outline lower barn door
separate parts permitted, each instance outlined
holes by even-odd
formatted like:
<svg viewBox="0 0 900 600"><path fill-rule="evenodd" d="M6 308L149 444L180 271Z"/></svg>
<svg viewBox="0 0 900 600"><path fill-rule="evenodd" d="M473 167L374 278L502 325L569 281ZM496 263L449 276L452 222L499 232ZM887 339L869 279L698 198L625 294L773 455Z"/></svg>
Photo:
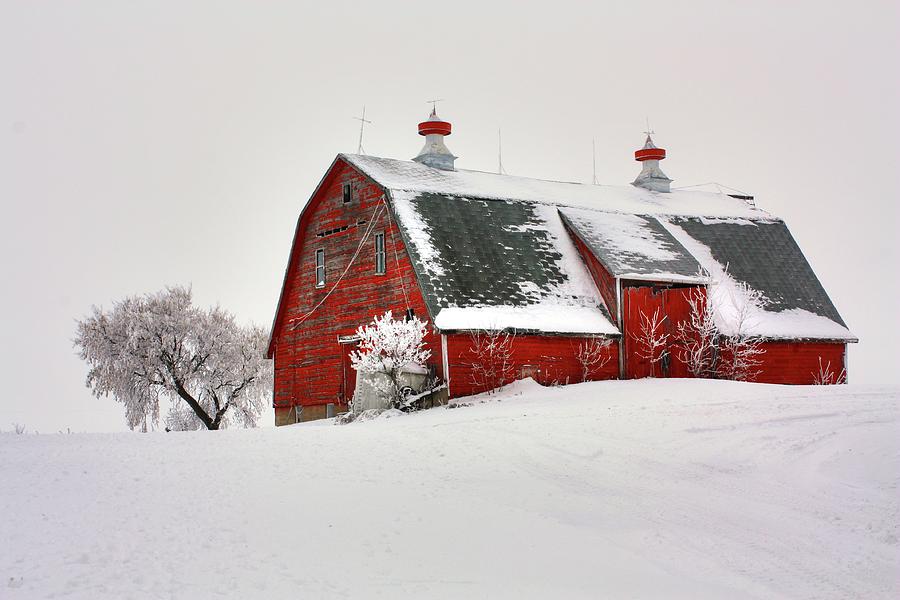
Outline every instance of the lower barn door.
<svg viewBox="0 0 900 600"><path fill-rule="evenodd" d="M357 372L353 367L350 358L351 352L357 348L359 339L355 337L345 338L341 337L339 340L341 351L342 377L341 394L340 402L341 404L341 410L345 410L348 406L353 397L356 388Z"/></svg>

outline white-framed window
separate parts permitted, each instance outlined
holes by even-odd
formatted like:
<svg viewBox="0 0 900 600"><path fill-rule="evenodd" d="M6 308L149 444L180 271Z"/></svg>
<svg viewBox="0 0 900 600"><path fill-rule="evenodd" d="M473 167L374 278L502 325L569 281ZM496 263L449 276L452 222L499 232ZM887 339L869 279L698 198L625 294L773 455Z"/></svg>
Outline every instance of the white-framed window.
<svg viewBox="0 0 900 600"><path fill-rule="evenodd" d="M351 183L344 183L342 189L343 197L343 203L350 203L352 199L352 187Z"/></svg>
<svg viewBox="0 0 900 600"><path fill-rule="evenodd" d="M316 283L316 287L324 287L326 282L325 249L317 249L315 254L316 258L315 279Z"/></svg>
<svg viewBox="0 0 900 600"><path fill-rule="evenodd" d="M382 274L386 273L386 262L385 241L384 232L375 234L375 270L376 274Z"/></svg>

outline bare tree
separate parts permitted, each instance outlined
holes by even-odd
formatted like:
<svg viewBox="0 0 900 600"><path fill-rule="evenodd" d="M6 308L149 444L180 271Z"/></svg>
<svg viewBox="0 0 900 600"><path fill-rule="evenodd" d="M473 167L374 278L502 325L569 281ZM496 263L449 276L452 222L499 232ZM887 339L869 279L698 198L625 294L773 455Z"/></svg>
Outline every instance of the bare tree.
<svg viewBox="0 0 900 600"><path fill-rule="evenodd" d="M24 434L26 431L26 426L23 424L18 423L14 423L13 425L13 429L15 433L15 434L20 435Z"/></svg>
<svg viewBox="0 0 900 600"><path fill-rule="evenodd" d="M576 353L576 357L582 369L582 381L584 382L589 380L592 374L601 369L612 359L612 355L607 351L612 343L612 339L595 337L579 343Z"/></svg>
<svg viewBox="0 0 900 600"><path fill-rule="evenodd" d="M823 365L821 356L818 359L818 372L813 374L813 385L840 385L846 383L846 371L842 368L840 372L836 372L832 370L830 360L827 364Z"/></svg>
<svg viewBox="0 0 900 600"><path fill-rule="evenodd" d="M492 329L494 330L475 330L470 335L471 345L469 351L471 355L472 382L477 388L490 392L499 388L515 379L515 366L512 359L515 336L515 332Z"/></svg>
<svg viewBox="0 0 900 600"><path fill-rule="evenodd" d="M738 381L753 381L761 372L758 368L761 363L761 355L765 353L762 338L752 335L754 315L762 311L764 298L761 292L752 288L744 282L737 282L736 296L733 300L734 306L734 314L730 334L722 336L720 343L720 358L716 373L720 378Z"/></svg>
<svg viewBox="0 0 900 600"><path fill-rule="evenodd" d="M670 335L664 331L663 324L668 317L664 316L660 317L660 311L658 307L652 316L648 316L642 309L640 313L640 329L638 333L632 332L631 336L638 344L637 355L649 361L651 368L651 377L656 377L655 365L665 357L665 350L669 342Z"/></svg>
<svg viewBox="0 0 900 600"><path fill-rule="evenodd" d="M93 315L78 323L74 344L90 367L86 383L97 397L111 395L125 405L127 422L131 430L140 427L143 431L159 423L161 397L171 400L175 406L165 422L170 429L219 429L233 422L254 426L272 390L272 365L263 359L267 337L266 330L256 326L240 327L231 314L217 307L206 311L192 306L190 289L175 286L159 293L131 297L116 303L109 312L94 307Z"/></svg>
<svg viewBox="0 0 900 600"><path fill-rule="evenodd" d="M692 288L688 293L687 300L689 307L688 321L680 321L676 326L680 345L677 351L677 356L680 361L685 363L690 373L696 377L714 377L716 372L718 354L717 343L718 331L716 327L712 306L707 300L706 290L702 288Z"/></svg>

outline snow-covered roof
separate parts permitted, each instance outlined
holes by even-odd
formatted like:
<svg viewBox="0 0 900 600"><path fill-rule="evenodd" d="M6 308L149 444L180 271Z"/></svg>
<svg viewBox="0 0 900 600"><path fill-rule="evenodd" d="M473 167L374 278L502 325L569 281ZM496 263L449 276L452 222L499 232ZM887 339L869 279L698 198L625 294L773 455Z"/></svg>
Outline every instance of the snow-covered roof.
<svg viewBox="0 0 900 600"><path fill-rule="evenodd" d="M559 209L562 219L614 276L630 279L648 279L657 281L703 283L708 281L701 271L700 264L665 228L654 216L634 215L564 207Z"/></svg>
<svg viewBox="0 0 900 600"><path fill-rule="evenodd" d="M741 200L722 193L690 190L675 190L669 193L659 193L631 185L618 186L596 185L542 180L516 176L468 170L448 171L429 167L415 162L361 155L343 155L345 159L383 186L392 190L443 194L471 198L524 201L633 214L655 214L714 217L742 217L750 219L762 219L773 218L768 213Z"/></svg>
<svg viewBox="0 0 900 600"><path fill-rule="evenodd" d="M393 205L427 304L437 327L442 330L459 330L511 328L552 333L617 334L618 330L612 322L598 294L592 279L553 206L526 202L485 200L418 192L392 191Z"/></svg>
<svg viewBox="0 0 900 600"><path fill-rule="evenodd" d="M619 334L585 265L566 230L567 225L616 278L708 284L721 331L731 330L741 282L760 293L764 301L750 320L753 330L743 332L775 339L821 339L855 341L788 230L779 219L741 199L720 192L677 190L665 194L633 186L608 186L558 182L467 170L445 171L414 162L358 155L341 156L388 190L428 306L438 328L445 330L504 328L562 333Z"/></svg>
<svg viewBox="0 0 900 600"><path fill-rule="evenodd" d="M741 333L773 339L822 339L852 341L858 340L849 330L784 223L780 221L751 221L739 219L724 220L671 217L659 217L658 221L691 253L710 276L708 300L714 308L718 328L725 333L737 333L738 315L744 310L746 316ZM762 296L758 307L748 298L743 285Z"/></svg>

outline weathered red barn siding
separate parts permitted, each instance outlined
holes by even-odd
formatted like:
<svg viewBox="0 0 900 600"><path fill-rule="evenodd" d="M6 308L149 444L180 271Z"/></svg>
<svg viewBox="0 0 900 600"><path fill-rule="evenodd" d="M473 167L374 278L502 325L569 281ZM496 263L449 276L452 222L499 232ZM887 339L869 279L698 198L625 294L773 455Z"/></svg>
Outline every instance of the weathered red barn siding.
<svg viewBox="0 0 900 600"><path fill-rule="evenodd" d="M511 358L514 365L515 378L533 377L538 383L546 385L554 384L579 383L582 378L582 367L576 355L580 343L589 342L592 338L579 336L531 335L517 335L513 341ZM450 394L453 398L484 392L485 388L479 388L474 382L472 365L476 358L471 351L472 341L468 333L447 334L447 354L450 382ZM618 341L614 341L605 349L610 359L603 367L594 371L588 379L593 380L616 379L618 375Z"/></svg>
<svg viewBox="0 0 900 600"><path fill-rule="evenodd" d="M607 309L613 320L617 319L617 305L616 282L615 278L600 262L574 231L566 227L581 256L588 268L605 304Z"/></svg>
<svg viewBox="0 0 900 600"><path fill-rule="evenodd" d="M368 226L382 203L383 189L342 160L338 160L320 185L298 223L293 249L274 331L275 387L276 423L293 422L291 414L293 405L303 405L303 420L324 417L326 404L333 403L340 409L346 406L351 390L344 390L346 348L338 344L338 336L351 336L359 326L390 309L401 317L405 312L404 286L415 315L428 322L429 334L426 339L437 373L441 375L440 338L435 334L403 242L395 223L384 208L355 262L339 285L309 317L301 321L330 291L351 260ZM374 234L385 232L386 274L375 274ZM315 251L320 248L325 250L327 284L320 289L315 286ZM343 203L342 185L348 182L353 185L353 200L347 204ZM316 234L339 229L346 226L345 230L322 236Z"/></svg>
<svg viewBox="0 0 900 600"><path fill-rule="evenodd" d="M765 352L759 357L761 362L758 368L761 372L754 381L764 383L789 384L812 384L819 371L819 358L821 357L823 367L830 362L832 372L839 374L845 366L845 357L846 345L842 342L806 342L770 341L763 344Z"/></svg>
<svg viewBox="0 0 900 600"><path fill-rule="evenodd" d="M665 317L658 331L669 336L665 350L669 355L668 367L664 369L661 361L655 364L655 377L690 377L686 363L679 358L682 353L677 328L677 323L689 320L690 310L688 299L693 290L700 290L705 296L705 288L700 287L670 286L663 284L644 284L636 285L623 282L622 292L625 375L626 380L652 376L650 359L641 356L641 344L632 336L641 334L642 312L650 319L658 308L660 317Z"/></svg>

